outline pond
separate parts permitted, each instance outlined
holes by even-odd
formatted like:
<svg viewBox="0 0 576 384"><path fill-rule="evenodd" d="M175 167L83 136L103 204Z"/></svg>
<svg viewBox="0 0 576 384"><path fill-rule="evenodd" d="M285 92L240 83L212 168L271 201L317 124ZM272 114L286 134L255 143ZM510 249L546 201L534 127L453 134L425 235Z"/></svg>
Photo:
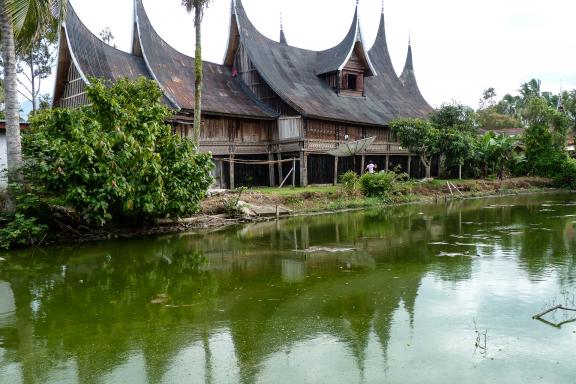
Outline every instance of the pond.
<svg viewBox="0 0 576 384"><path fill-rule="evenodd" d="M559 303L574 309L576 289L576 194L547 194L504 197L433 205L413 205L358 212L306 217L237 227L206 234L184 234L163 237L62 246L0 254L0 383L443 383L575 383L576 367L573 360L576 341L576 312L558 310L543 317L547 322L532 319L533 315Z"/></svg>

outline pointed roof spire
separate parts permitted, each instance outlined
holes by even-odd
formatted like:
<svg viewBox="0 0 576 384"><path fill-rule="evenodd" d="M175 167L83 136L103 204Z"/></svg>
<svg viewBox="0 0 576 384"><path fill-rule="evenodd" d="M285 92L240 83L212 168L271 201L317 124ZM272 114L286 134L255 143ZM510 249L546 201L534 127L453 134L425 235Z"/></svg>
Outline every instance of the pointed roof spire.
<svg viewBox="0 0 576 384"><path fill-rule="evenodd" d="M332 48L318 53L318 62L316 70L316 75L321 75L332 72L341 70L348 62L354 52L363 63L366 69L365 76L376 76L376 72L366 49L361 32L358 14L358 4L359 0L357 0L357 4L351 26L345 38L339 44Z"/></svg>
<svg viewBox="0 0 576 384"><path fill-rule="evenodd" d="M406 70L413 71L413 59L411 43L411 39L409 36L408 47L407 57L406 60L404 70L406 73Z"/></svg>
<svg viewBox="0 0 576 384"><path fill-rule="evenodd" d="M407 56L405 64L404 69L400 77L400 80L403 85L406 92L408 96L417 101L421 104L427 106L431 109L431 108L422 95L419 89L416 79L414 71L411 41L409 43Z"/></svg>
<svg viewBox="0 0 576 384"><path fill-rule="evenodd" d="M564 108L562 96L563 96L562 81L560 83L560 91L558 96L557 109L558 112L564 112Z"/></svg>
<svg viewBox="0 0 576 384"><path fill-rule="evenodd" d="M384 11L383 8L380 17L380 21L376 38L372 47L369 52L369 54L379 73L383 74L392 81L397 82L398 77L394 69L387 44L385 25ZM382 2L382 6L384 6L384 2Z"/></svg>
<svg viewBox="0 0 576 384"><path fill-rule="evenodd" d="M280 43L283 45L288 45L285 35L283 27L283 19L282 12L280 12Z"/></svg>

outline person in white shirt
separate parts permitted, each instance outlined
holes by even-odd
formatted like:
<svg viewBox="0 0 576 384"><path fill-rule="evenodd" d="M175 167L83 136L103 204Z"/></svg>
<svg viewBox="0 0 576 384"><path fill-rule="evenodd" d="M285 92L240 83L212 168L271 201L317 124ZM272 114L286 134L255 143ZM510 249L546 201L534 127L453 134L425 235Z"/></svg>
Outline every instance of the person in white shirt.
<svg viewBox="0 0 576 384"><path fill-rule="evenodd" d="M374 173L376 168L378 167L371 161L370 161L366 167L366 170L370 173Z"/></svg>

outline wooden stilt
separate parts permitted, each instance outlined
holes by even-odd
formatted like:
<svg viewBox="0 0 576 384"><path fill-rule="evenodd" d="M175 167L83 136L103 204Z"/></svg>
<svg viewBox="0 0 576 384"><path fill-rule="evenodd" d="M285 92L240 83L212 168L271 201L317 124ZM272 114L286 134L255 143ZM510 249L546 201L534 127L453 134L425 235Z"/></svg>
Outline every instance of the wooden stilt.
<svg viewBox="0 0 576 384"><path fill-rule="evenodd" d="M273 164L274 158L274 154L270 152L268 154L268 160L270 161L269 168L269 183L270 187L273 187L275 184L275 177L274 162Z"/></svg>
<svg viewBox="0 0 576 384"><path fill-rule="evenodd" d="M226 185L225 183L224 172L224 161L221 159L219 159L220 168L219 172L220 182L220 187L221 189L225 189Z"/></svg>
<svg viewBox="0 0 576 384"><path fill-rule="evenodd" d="M337 185L338 183L338 161L339 159L336 155L334 158L334 172L333 185Z"/></svg>
<svg viewBox="0 0 576 384"><path fill-rule="evenodd" d="M389 170L389 165L390 155L386 155L385 166L385 171L388 172Z"/></svg>
<svg viewBox="0 0 576 384"><path fill-rule="evenodd" d="M295 187L295 183L296 165L296 161L297 160L293 159L292 166L292 187Z"/></svg>
<svg viewBox="0 0 576 384"><path fill-rule="evenodd" d="M304 152L302 151L300 155L300 187L304 187L308 185L308 178L307 169L308 155Z"/></svg>
<svg viewBox="0 0 576 384"><path fill-rule="evenodd" d="M235 155L231 154L229 156L230 161L229 164L229 171L230 185L230 189L235 189L234 170L235 167L234 166L233 159L234 161L234 156Z"/></svg>
<svg viewBox="0 0 576 384"><path fill-rule="evenodd" d="M362 154L361 159L361 165L360 174L361 176L364 172L365 166L365 156L366 155Z"/></svg>
<svg viewBox="0 0 576 384"><path fill-rule="evenodd" d="M278 153L278 162L279 160L278 166L279 176L279 180L284 180L283 169L283 163L281 162L282 158L282 154L280 153Z"/></svg>
<svg viewBox="0 0 576 384"><path fill-rule="evenodd" d="M412 177L411 172L411 166L412 156L410 155L408 156L407 169L407 173L410 178Z"/></svg>

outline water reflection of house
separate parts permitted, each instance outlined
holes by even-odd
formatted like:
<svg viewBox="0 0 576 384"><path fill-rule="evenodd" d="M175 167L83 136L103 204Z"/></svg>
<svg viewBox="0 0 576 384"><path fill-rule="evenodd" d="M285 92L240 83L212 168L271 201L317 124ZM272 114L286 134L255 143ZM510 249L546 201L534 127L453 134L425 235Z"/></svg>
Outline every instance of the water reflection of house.
<svg viewBox="0 0 576 384"><path fill-rule="evenodd" d="M416 177L424 173L419 159L400 147L390 134L389 121L397 117L426 117L432 110L419 90L414 72L412 49L409 44L403 73L399 78L393 67L386 41L384 17L382 13L376 41L370 50L364 43L356 10L348 32L341 42L333 48L322 51L311 51L290 46L282 30L279 43L262 35L251 22L240 0L232 1L228 48L223 65L204 62L203 125L200 150L213 152L222 185L233 187L241 184L278 185L292 167L292 161L281 166L270 162L295 158L297 180L301 185L332 183L337 175L354 168L359 171L368 159L378 163L380 169L399 167ZM58 106L73 107L88 103L85 91L89 76L113 81L123 77L134 78L141 76L156 80L164 92L166 104L178 112L170 121L178 135L191 136L194 107L194 58L182 54L167 44L158 34L148 18L141 0L135 0L133 48L130 53L119 51L103 43L86 28L71 7L61 34L54 104ZM336 160L326 153L348 139L355 140L376 136L376 141L363 155Z"/></svg>

